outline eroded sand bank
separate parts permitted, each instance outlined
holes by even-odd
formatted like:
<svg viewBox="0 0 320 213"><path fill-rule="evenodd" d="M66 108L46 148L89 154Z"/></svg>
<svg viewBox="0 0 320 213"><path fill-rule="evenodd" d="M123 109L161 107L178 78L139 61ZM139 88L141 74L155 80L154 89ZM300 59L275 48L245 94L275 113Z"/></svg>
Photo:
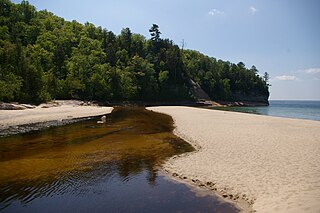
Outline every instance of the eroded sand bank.
<svg viewBox="0 0 320 213"><path fill-rule="evenodd" d="M111 112L113 108L111 107L87 106L82 106L77 104L70 101L61 101L59 106L51 107L47 108L43 108L40 106L32 109L18 110L0 110L0 130L7 128L10 126L29 124L41 122L45 122L57 120L61 120L87 117L105 114L107 114Z"/></svg>
<svg viewBox="0 0 320 213"><path fill-rule="evenodd" d="M243 199L252 204L252 208L258 212L320 212L320 122L304 120L282 118L212 110L187 107L151 107L147 109L171 115L175 121L176 129L176 134L198 147L198 151L193 153L172 158L163 167L172 174L176 173L179 177L188 181L192 180L199 185L203 184L236 202Z"/></svg>

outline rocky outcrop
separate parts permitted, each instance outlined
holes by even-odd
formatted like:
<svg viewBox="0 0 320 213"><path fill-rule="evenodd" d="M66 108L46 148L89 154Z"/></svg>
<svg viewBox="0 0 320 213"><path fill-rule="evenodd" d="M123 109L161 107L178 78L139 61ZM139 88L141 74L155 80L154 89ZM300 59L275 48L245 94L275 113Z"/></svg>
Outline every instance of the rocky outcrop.
<svg viewBox="0 0 320 213"><path fill-rule="evenodd" d="M248 94L241 92L237 92L233 94L232 95L232 99L229 101L212 101L208 94L200 87L200 85L191 79L189 79L189 84L192 92L196 101L199 102L207 103L207 105L218 106L265 106L269 105L268 99L269 95L269 94L264 95L252 92L253 93Z"/></svg>
<svg viewBox="0 0 320 213"><path fill-rule="evenodd" d="M239 92L238 92L233 95L233 97L234 101L251 102L267 104L267 105L269 104L268 99L269 95L263 95L255 93L246 94Z"/></svg>
<svg viewBox="0 0 320 213"><path fill-rule="evenodd" d="M14 103L0 103L0 110L23 110L28 108L25 106Z"/></svg>
<svg viewBox="0 0 320 213"><path fill-rule="evenodd" d="M191 79L189 79L189 83L191 87L192 93L193 91L194 96L197 101L206 101L211 100L208 94L201 88L199 84L195 82Z"/></svg>

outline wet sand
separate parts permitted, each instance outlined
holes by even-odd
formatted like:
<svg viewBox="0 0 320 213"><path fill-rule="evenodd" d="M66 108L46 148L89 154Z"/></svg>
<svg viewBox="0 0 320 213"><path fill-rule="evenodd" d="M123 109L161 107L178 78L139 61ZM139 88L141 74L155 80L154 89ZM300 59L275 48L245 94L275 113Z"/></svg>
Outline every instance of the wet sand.
<svg viewBox="0 0 320 213"><path fill-rule="evenodd" d="M164 166L165 170L184 181L214 190L222 196L242 206L246 212L251 210L248 206L258 212L320 212L320 122L305 120L274 117L204 109L185 107L166 107L151 107L147 109L167 114L172 116L176 126L175 133L182 138L194 145L198 151L189 154L185 154L171 158Z"/></svg>

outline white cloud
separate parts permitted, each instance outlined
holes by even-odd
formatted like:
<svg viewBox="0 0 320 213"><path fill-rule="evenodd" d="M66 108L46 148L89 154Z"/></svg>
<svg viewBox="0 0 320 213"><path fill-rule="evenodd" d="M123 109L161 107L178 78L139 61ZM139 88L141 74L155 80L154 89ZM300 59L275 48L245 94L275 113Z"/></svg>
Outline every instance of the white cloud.
<svg viewBox="0 0 320 213"><path fill-rule="evenodd" d="M277 76L276 75L275 80L286 81L295 81L299 79L295 76L287 75L283 75L281 76Z"/></svg>
<svg viewBox="0 0 320 213"><path fill-rule="evenodd" d="M314 74L320 73L320 68L308 68L310 69L300 70L301 73Z"/></svg>
<svg viewBox="0 0 320 213"><path fill-rule="evenodd" d="M252 14L254 14L258 11L254 6L250 6L250 8L249 8Z"/></svg>
<svg viewBox="0 0 320 213"><path fill-rule="evenodd" d="M224 11L221 11L216 9L212 9L207 13L211 16L215 16L224 15Z"/></svg>

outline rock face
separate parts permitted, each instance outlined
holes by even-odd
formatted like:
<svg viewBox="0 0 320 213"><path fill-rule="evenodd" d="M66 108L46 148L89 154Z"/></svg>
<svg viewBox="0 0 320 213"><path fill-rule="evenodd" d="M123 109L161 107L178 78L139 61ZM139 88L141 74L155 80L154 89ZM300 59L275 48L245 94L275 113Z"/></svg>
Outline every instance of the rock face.
<svg viewBox="0 0 320 213"><path fill-rule="evenodd" d="M189 79L189 83L191 86L191 88L196 100L199 101L204 101L211 100L208 94L201 88L199 84L195 82L191 79Z"/></svg>
<svg viewBox="0 0 320 213"><path fill-rule="evenodd" d="M238 106L237 102L242 102L246 103L242 105L256 105L254 106L259 105L260 102L262 106L269 105L268 99L269 95L270 94L263 95L255 93L246 94L241 92L236 92L238 93L232 94L232 99L230 103L233 102L237 104L230 104L233 106ZM211 99L207 93L200 87L200 85L191 79L189 79L189 84L196 100L202 102L211 101Z"/></svg>
<svg viewBox="0 0 320 213"><path fill-rule="evenodd" d="M234 94L234 100L237 101L238 101L255 102L267 104L267 105L269 104L268 99L269 95L263 95L254 93L248 94L244 94L239 92Z"/></svg>

